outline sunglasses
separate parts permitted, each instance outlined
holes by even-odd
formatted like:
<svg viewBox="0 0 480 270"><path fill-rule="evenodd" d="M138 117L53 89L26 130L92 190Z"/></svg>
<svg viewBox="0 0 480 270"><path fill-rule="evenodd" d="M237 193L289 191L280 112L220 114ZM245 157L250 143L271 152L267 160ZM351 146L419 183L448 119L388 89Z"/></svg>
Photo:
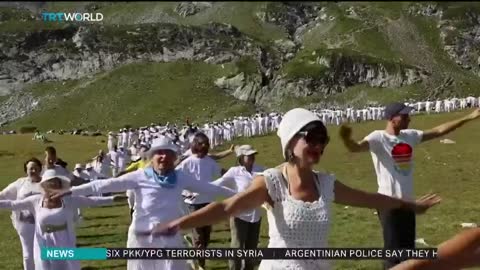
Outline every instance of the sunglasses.
<svg viewBox="0 0 480 270"><path fill-rule="evenodd" d="M321 144L324 145L328 144L329 140L329 138L330 137L326 136L317 130L313 129L314 130L302 131L298 132L298 136L299 135L310 145L317 145Z"/></svg>

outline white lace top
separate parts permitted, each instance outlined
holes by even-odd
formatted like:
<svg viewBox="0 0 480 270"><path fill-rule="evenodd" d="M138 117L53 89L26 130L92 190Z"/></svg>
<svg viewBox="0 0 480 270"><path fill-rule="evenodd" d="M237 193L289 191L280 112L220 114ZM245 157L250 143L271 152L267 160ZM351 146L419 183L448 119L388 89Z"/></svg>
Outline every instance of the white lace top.
<svg viewBox="0 0 480 270"><path fill-rule="evenodd" d="M324 248L328 247L328 236L331 204L334 199L334 187L335 177L331 175L315 172L317 190L319 190L320 196L318 200L314 202L306 202L295 199L289 194L288 183L278 168L268 169L263 173L268 191L268 193L274 203L273 207L268 207L267 213L269 228L269 248ZM259 270L295 269L296 270L329 270L330 266L328 262L323 260L262 260Z"/></svg>

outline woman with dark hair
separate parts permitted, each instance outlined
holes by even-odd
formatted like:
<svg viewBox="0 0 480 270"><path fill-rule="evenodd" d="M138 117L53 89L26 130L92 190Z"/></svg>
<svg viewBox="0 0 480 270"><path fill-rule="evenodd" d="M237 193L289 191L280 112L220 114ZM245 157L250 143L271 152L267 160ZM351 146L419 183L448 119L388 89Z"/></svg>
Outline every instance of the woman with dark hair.
<svg viewBox="0 0 480 270"><path fill-rule="evenodd" d="M23 168L26 176L18 179L9 185L0 192L0 200L20 200L32 195L41 192L40 185L42 166L41 162L35 158L31 158L24 163ZM19 236L22 248L24 270L34 270L33 245L35 226L35 222L33 214L29 211L12 211L12 223Z"/></svg>
<svg viewBox="0 0 480 270"><path fill-rule="evenodd" d="M219 179L213 182L213 184L226 186L231 188L238 193L242 192L248 189L256 175L264 171L265 168L255 165L255 158L258 152L251 145L242 145L236 149L236 153L238 166L232 167ZM230 218L231 240L231 247L243 249L256 249L259 241L261 220L261 207L236 215ZM253 270L255 265L255 261L247 258L242 269L242 260L231 260L228 267L232 270Z"/></svg>
<svg viewBox="0 0 480 270"><path fill-rule="evenodd" d="M74 222L78 207L79 208L111 203L123 200L123 197L94 197L72 196L52 199L50 196L53 192L70 188L71 179L67 175L63 174L57 169L47 169L43 174L38 184L40 188L40 194L36 194L22 199L14 199L0 200L0 208L11 209L15 211L29 211L32 216L31 218L34 225L33 250L33 257L35 261L35 270L80 270L80 261L45 260L41 259L41 248L48 247L76 248L76 239Z"/></svg>
<svg viewBox="0 0 480 270"><path fill-rule="evenodd" d="M317 165L323 155L329 140L326 128L317 116L308 110L297 108L286 113L279 127L277 134L280 138L283 157L287 161L275 168L266 170L262 175L257 176L247 190L221 202L215 202L191 214L164 224L157 224L150 233L154 235L168 235L180 230L209 225L217 223L229 217L254 209L266 203L269 231L269 248L328 248L328 234L331 217L331 203L336 203L353 206L376 209L389 209L398 207L412 209L417 213L423 213L432 206L440 202L440 198L435 195L427 195L416 201L407 201L389 197L378 193L369 193L349 187L340 182L334 175L314 171L312 166ZM263 260L260 266L259 270L288 269L321 270L331 269L328 261L320 260Z"/></svg>
<svg viewBox="0 0 480 270"><path fill-rule="evenodd" d="M177 167L180 170L189 175L197 181L207 184L223 174L223 171L216 161L211 158L208 154L210 147L210 139L203 133L196 133L193 138L191 149L193 154L181 162ZM200 226L195 229L193 235L193 245L197 248L207 248L210 238L211 230L211 226ZM190 211L196 211L206 206L214 200L214 198L207 194L199 194L198 196L190 197L184 201L189 205ZM203 259L198 260L200 267L205 268L205 260Z"/></svg>

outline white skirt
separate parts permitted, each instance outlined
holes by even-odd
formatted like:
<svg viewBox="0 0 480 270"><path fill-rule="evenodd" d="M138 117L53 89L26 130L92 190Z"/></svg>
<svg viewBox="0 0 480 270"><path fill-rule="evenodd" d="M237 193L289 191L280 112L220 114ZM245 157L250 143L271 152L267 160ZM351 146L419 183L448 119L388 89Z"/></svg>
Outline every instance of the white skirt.
<svg viewBox="0 0 480 270"><path fill-rule="evenodd" d="M133 233L132 227L130 227L128 235L127 248L183 248L185 247L182 240L181 234L178 233L177 235L170 237L161 237L143 236L139 236ZM188 270L186 260L128 260L127 265L127 270Z"/></svg>

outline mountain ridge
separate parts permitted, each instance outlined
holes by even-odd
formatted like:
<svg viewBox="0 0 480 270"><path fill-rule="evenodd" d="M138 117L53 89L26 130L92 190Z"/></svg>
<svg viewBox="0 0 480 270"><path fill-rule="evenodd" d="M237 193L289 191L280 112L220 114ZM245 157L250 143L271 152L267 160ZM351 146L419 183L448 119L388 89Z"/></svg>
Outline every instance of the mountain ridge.
<svg viewBox="0 0 480 270"><path fill-rule="evenodd" d="M423 3L399 2L384 3L314 2L258 2L250 3L204 2L120 3L115 5L99 2L57 3L34 8L0 8L0 35L4 41L0 45L0 71L0 91L5 96L0 101L0 122L14 122L24 124L36 124L52 127L46 119L38 116L52 110L49 104L57 99L59 113L67 111L53 92L42 90L45 95L33 94L32 89L49 88L41 85L58 82L58 88L68 92L69 81L94 80L103 73L117 70L129 65L140 67L144 65L176 73L167 66L186 61L190 67L210 65L208 69L226 71L212 74L210 81L201 83L200 88L215 91L233 102L239 100L240 111L265 110L283 110L296 106L335 106L358 105L354 101L376 104L387 102L394 98L415 99L480 94L476 86L480 81L480 60L478 51L480 47L480 3L433 2ZM71 11L102 12L105 22L95 25L47 23L39 21L38 15L41 9L51 11ZM80 119L69 123L61 122L57 125L103 126L93 119L84 121ZM214 112L204 115L204 120L233 116L229 113L219 115ZM121 100L108 111L123 108L129 102ZM120 78L109 78L112 82L103 82L102 87L107 88ZM190 75L190 90L195 88L195 74ZM171 117L158 108L162 121ZM81 94L77 93L69 98L82 99ZM134 68L130 77L140 76ZM144 88L140 80L135 88ZM113 95L115 89L109 89L106 93ZM192 108L196 112L206 108ZM355 98L355 93L366 98ZM170 80L173 75L163 74ZM163 94L153 91L154 96ZM177 99L180 104L185 97Z"/></svg>

